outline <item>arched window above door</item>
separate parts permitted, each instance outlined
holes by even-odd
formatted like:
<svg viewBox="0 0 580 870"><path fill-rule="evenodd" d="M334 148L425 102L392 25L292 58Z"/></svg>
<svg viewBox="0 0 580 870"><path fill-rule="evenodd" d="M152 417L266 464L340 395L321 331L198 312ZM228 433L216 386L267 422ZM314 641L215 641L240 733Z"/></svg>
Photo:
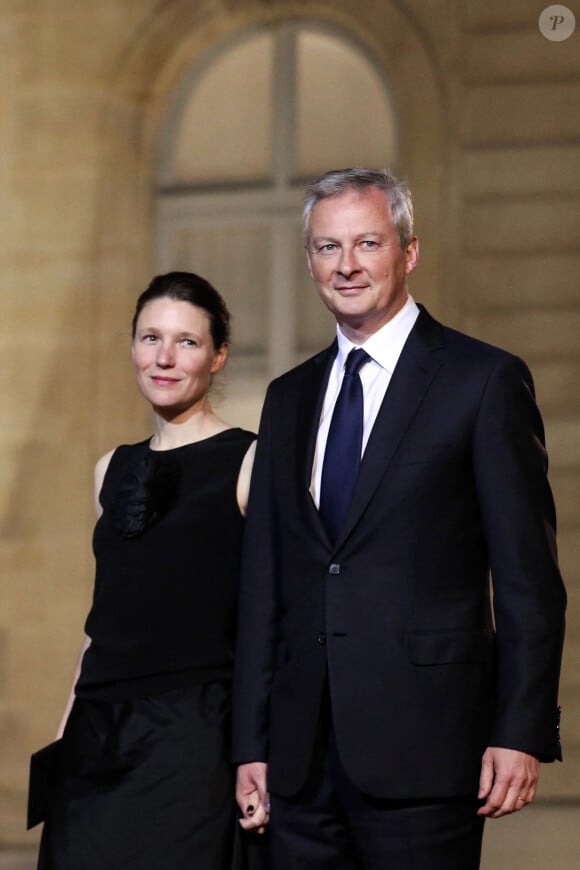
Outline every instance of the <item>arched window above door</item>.
<svg viewBox="0 0 580 870"><path fill-rule="evenodd" d="M352 165L394 166L396 159L396 125L393 105L383 76L358 45L333 31L309 24L287 24L266 30L246 33L214 52L193 68L182 84L168 116L161 159L160 181L163 187L275 182L276 168L288 179L299 181L320 174L330 167Z"/></svg>
<svg viewBox="0 0 580 870"><path fill-rule="evenodd" d="M185 82L175 106L169 141L163 158L162 181L165 185L194 186L267 180L271 170L272 136L272 98L273 34L263 32L242 38L210 58Z"/></svg>
<svg viewBox="0 0 580 870"><path fill-rule="evenodd" d="M162 132L158 181L158 269L188 269L206 276L224 294L234 315L234 370L260 385L326 344L333 337L334 323L320 302L306 270L300 222L304 183L329 169L352 165L397 166L397 135L395 111L386 80L375 63L356 42L342 32L322 25L297 21L245 32L202 57L183 79L169 107Z"/></svg>

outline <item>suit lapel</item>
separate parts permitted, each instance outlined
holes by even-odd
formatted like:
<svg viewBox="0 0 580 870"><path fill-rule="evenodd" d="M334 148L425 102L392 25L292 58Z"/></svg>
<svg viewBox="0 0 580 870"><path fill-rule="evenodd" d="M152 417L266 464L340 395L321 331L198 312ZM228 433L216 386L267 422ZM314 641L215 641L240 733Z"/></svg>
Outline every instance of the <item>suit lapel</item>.
<svg viewBox="0 0 580 870"><path fill-rule="evenodd" d="M428 315L422 307L421 312L412 330L400 356L375 422L362 460L352 501L347 514L344 528L337 541L337 547L350 532L371 498L387 468L396 449L416 414L443 359L443 339L441 326Z"/></svg>
<svg viewBox="0 0 580 870"><path fill-rule="evenodd" d="M307 510L314 525L318 527L322 535L327 536L309 490L320 417L327 384L333 362L337 352L337 344L336 339L331 346L312 359L310 368L303 379L298 405L298 418L296 424L296 450L297 490L300 498L304 499Z"/></svg>

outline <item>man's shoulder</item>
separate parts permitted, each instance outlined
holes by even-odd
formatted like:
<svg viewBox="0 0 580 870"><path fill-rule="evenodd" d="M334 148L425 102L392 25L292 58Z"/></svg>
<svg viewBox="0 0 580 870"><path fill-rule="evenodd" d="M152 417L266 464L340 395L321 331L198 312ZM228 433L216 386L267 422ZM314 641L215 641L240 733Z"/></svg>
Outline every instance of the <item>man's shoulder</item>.
<svg viewBox="0 0 580 870"><path fill-rule="evenodd" d="M514 358L514 354L508 350L450 326L443 326L443 329L447 344L450 348L471 356L492 361L498 361L502 359Z"/></svg>
<svg viewBox="0 0 580 870"><path fill-rule="evenodd" d="M300 384L313 377L322 375L328 364L334 357L336 353L336 340L331 345L320 351L274 379L270 384L270 389L275 391L287 389Z"/></svg>
<svg viewBox="0 0 580 870"><path fill-rule="evenodd" d="M421 306L421 312L416 324L418 334L431 337L437 336L441 347L445 349L451 356L463 360L470 360L484 362L491 364L517 359L516 355L512 352L451 326L443 324L430 315L425 308Z"/></svg>

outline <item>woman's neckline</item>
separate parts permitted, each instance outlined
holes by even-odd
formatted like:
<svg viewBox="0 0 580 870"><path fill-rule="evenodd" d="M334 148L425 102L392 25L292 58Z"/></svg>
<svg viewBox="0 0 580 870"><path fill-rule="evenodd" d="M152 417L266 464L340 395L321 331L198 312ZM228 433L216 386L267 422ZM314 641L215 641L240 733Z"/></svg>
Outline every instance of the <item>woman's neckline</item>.
<svg viewBox="0 0 580 870"><path fill-rule="evenodd" d="M241 428L232 426L214 433L205 437L179 445L175 447L171 448L158 449L151 447L151 441L154 436L151 436L145 443L147 450L152 453L166 454L197 445L200 445L229 433L236 431L241 431Z"/></svg>

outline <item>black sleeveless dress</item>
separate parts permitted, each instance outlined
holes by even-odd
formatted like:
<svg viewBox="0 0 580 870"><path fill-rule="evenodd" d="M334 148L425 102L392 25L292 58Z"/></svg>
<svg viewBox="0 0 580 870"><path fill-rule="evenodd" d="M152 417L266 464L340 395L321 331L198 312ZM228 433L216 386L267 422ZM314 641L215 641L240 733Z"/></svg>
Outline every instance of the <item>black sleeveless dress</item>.
<svg viewBox="0 0 580 870"><path fill-rule="evenodd" d="M85 628L92 642L84 656L74 704L63 735L59 782L44 825L38 870L229 870L232 866L236 817L233 770L229 763L230 688L233 659L238 576L243 525L236 498L236 486L242 460L255 435L240 429L230 429L204 440L169 451L153 452L147 442L117 448L112 457L100 495L103 512L94 529L96 576L93 604Z"/></svg>

